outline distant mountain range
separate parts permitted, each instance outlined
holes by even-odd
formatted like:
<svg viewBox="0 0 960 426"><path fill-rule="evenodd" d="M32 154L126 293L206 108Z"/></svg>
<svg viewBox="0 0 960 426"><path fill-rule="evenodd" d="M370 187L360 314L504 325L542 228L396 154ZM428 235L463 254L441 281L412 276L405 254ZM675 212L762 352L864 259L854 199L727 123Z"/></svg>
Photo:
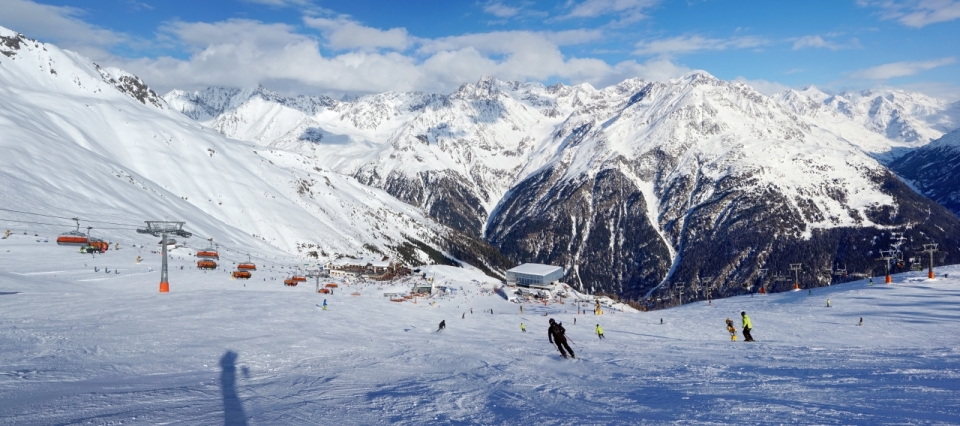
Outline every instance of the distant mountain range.
<svg viewBox="0 0 960 426"><path fill-rule="evenodd" d="M911 267L911 248L929 241L960 247L955 174L954 136L940 137L960 126L960 106L915 93L891 90L826 94L814 88L766 97L741 82L722 81L702 71L662 83L631 79L606 88L514 82L485 78L449 94L383 93L343 101L321 96L284 96L265 89L210 88L197 92L173 91L159 98L138 78L118 70L104 70L84 58L0 29L0 117L11 130L3 135L5 197L40 209L46 193L71 202L75 210L96 210L100 199L131 215L162 211L188 216L208 233L227 235L238 243L327 258L345 254L384 253L418 262L464 262L496 275L517 262L541 262L565 267L565 281L591 293L606 292L634 299L685 287L688 301L706 297L705 286L716 296L734 295L763 284L773 291L788 289L789 264L803 264L803 286L829 285L838 269L863 274L882 274L877 252L888 247L892 231L905 231L911 240L901 269ZM946 250L940 261L960 262L960 253Z"/></svg>
<svg viewBox="0 0 960 426"><path fill-rule="evenodd" d="M714 285L731 294L760 283L759 269L768 269L767 285L788 286L788 281L772 281L776 271L787 273L790 263L804 263L810 284L824 285L833 279L825 270L847 269L861 273L881 273L883 266L874 260L892 230L908 230L917 238L957 240L958 218L903 184L886 165L960 126L960 106L916 93L893 90L851 92L829 95L813 88L765 97L743 83L723 81L698 71L667 83L632 79L607 88L506 82L487 77L445 96L419 93L383 93L343 102L324 97L284 97L260 87L252 90L210 88L200 92L173 91L164 97L167 102L227 136L304 153L317 162L424 209L433 218L465 233L482 237L515 262L534 261L565 266L568 280L590 290L639 297L662 285Z"/></svg>

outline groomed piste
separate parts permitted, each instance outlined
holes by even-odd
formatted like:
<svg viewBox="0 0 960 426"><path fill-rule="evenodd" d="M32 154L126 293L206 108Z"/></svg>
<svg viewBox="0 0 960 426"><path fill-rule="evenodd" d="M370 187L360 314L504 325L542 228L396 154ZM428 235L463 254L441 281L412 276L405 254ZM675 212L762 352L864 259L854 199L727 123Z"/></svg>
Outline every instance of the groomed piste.
<svg viewBox="0 0 960 426"><path fill-rule="evenodd" d="M170 293L158 293L160 255L124 244L105 253L83 254L55 244L55 235L14 234L0 242L0 425L86 424L494 424L583 425L610 424L959 424L960 416L960 267L939 267L934 281L923 272L895 275L891 285L861 281L797 292L735 297L659 311L626 313L606 308L603 315L577 315L573 303L525 304L523 309L490 291L497 281L474 270L434 266L424 269L438 282L457 290L449 296L392 303L384 294L406 290L406 286L324 279L339 286L333 294L316 294L313 279L293 288L282 285L294 263L261 264L251 280L230 280L230 270L199 271L183 248L170 251ZM547 341L547 320L562 321L579 359L564 360ZM731 342L724 321L729 316L739 328L740 311L750 314L757 342ZM601 342L593 332L599 322L606 336ZM436 332L439 321L446 320L446 330Z"/></svg>

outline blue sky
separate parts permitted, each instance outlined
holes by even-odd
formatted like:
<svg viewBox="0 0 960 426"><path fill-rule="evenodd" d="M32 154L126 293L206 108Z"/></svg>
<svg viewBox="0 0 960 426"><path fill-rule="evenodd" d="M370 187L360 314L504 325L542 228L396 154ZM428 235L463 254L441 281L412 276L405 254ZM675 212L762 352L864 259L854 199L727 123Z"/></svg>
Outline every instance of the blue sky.
<svg viewBox="0 0 960 426"><path fill-rule="evenodd" d="M444 93L486 74L509 80L592 84L600 88L633 77L662 80L700 69L726 80L743 79L764 93L815 85L827 91L884 87L914 90L953 100L960 97L960 0L832 0L828 1L746 0L572 0L552 2L528 0L420 1L228 0L161 1L145 0L0 0L0 25L84 54L104 66L115 66L136 73L162 93L172 88L195 89L211 85L236 86L263 85L287 93L359 94L389 90L418 90Z"/></svg>

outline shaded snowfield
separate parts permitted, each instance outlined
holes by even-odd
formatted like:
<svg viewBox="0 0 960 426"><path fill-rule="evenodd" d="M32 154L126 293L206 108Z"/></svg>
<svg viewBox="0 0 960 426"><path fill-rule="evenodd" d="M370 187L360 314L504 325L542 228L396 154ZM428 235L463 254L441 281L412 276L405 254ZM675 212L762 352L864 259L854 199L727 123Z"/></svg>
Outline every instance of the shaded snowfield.
<svg viewBox="0 0 960 426"><path fill-rule="evenodd" d="M603 316L577 315L573 304L524 305L524 314L500 297L479 294L484 276L468 270L431 266L437 280L465 289L431 306L430 301L393 303L381 296L392 287L355 285L339 288L333 296L313 294L313 281L291 289L270 278L283 278L293 263L261 264L252 281L231 281L225 271L199 272L179 249L171 263L171 294L157 293L159 256L127 246L93 258L29 235L0 241L0 424L217 424L354 424L742 424L753 423L880 424L885 423L960 424L960 267L940 268L952 277L928 282L921 273L896 275L894 285L869 285L862 281L806 292L728 299L648 313L606 312ZM563 322L581 360L562 360L546 340L546 312ZM756 343L730 342L722 321L728 317L737 320L742 309L754 319ZM596 322L603 324L607 339L599 342L593 332ZM445 332L434 332L442 318L448 323ZM133 262L138 253L146 259L139 266ZM318 308L327 298L329 311Z"/></svg>

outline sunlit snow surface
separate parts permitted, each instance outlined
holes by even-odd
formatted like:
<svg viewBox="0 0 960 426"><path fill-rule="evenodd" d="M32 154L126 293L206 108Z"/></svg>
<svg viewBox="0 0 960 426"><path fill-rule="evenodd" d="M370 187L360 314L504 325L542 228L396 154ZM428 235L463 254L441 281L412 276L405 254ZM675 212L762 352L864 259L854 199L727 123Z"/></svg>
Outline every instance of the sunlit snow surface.
<svg viewBox="0 0 960 426"><path fill-rule="evenodd" d="M250 281L232 281L225 271L199 272L182 248L172 252L170 294L157 293L159 255L124 245L94 258L30 235L17 234L0 242L0 424L216 424L231 418L230 424L624 424L677 422L686 424L815 423L819 424L960 423L960 266L938 269L952 277L928 282L924 273L896 275L892 285L855 282L812 291L727 299L656 312L577 315L575 304L525 305L523 310L499 297L478 294L487 279L478 273L449 267L430 267L436 281L464 289L446 300L394 303L381 294L404 288L374 285L342 286L332 295L313 294L314 281L291 288L281 285L291 263L261 263ZM580 360L563 360L547 341L545 311L565 325ZM739 311L746 310L754 321L756 343L731 342L723 325L726 317L739 321ZM606 340L599 341L593 332L597 322L604 326ZM436 333L439 320L446 320L447 330ZM224 258L220 263L229 267L236 259ZM330 310L318 308L326 298Z"/></svg>

